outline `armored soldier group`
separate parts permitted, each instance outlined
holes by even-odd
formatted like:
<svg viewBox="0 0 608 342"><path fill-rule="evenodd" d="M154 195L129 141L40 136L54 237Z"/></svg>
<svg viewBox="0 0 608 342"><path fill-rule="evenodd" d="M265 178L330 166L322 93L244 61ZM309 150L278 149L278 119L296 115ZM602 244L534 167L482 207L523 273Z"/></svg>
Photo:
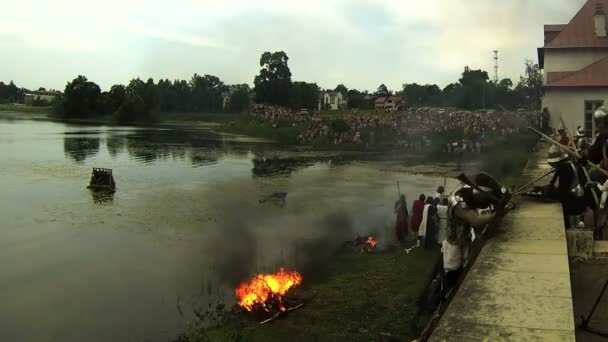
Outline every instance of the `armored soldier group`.
<svg viewBox="0 0 608 342"><path fill-rule="evenodd" d="M554 176L546 188L546 193L559 199L562 204L565 228L572 228L585 227L589 229L594 229L594 239L603 239L608 238L607 223L608 212L605 205L608 194L608 108L601 107L594 112L594 119L596 126L596 134L591 143L588 142L584 131L581 127L571 142L564 130L560 130L559 144L555 143L549 150L548 161L555 171Z"/></svg>

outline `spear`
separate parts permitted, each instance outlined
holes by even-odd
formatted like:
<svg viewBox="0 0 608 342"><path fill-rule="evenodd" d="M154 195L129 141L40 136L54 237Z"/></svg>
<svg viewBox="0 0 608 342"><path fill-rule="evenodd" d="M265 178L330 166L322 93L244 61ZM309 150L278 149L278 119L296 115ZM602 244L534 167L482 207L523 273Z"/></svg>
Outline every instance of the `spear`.
<svg viewBox="0 0 608 342"><path fill-rule="evenodd" d="M559 142L545 134L531 127L528 127L529 130L537 134L542 137L550 143L555 146L559 148L571 156L577 159L582 159L578 152L570 148L559 143ZM608 172L599 166L587 160L586 165L592 169L597 171L608 177Z"/></svg>
<svg viewBox="0 0 608 342"><path fill-rule="evenodd" d="M571 156L577 159L582 159L579 153L575 150L563 145L554 139L535 129L529 126L528 129L542 137L549 142ZM585 165L592 169L597 171L608 177L608 172L599 166L587 160L586 161ZM587 169L583 166L583 171L588 182L590 181L590 177ZM592 192L595 203L599 205L599 200L596 193L593 190Z"/></svg>

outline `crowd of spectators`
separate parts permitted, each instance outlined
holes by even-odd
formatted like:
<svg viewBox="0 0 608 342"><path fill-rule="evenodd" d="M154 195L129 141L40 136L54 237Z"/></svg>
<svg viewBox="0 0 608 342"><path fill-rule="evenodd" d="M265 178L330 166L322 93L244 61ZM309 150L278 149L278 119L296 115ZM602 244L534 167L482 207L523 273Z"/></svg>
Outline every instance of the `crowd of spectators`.
<svg viewBox="0 0 608 342"><path fill-rule="evenodd" d="M334 144L368 144L370 137L369 132L380 129L383 134L389 134L395 137L395 145L406 150L417 151L428 150L433 144L433 140L450 132L458 132L458 138L446 144L443 149L446 152L482 152L486 146L486 138L490 135L498 135L505 136L515 134L529 126L542 127L543 121L541 113L532 111L506 111L486 110L468 111L452 108L414 108L397 112L380 111L361 113L353 112L345 114L339 118L346 123L346 129L338 131L332 129L331 123L321 117L318 112L296 111L283 107L259 104L252 107L251 114L273 127L294 127L299 129L298 142L303 144L310 143L319 137L324 137Z"/></svg>

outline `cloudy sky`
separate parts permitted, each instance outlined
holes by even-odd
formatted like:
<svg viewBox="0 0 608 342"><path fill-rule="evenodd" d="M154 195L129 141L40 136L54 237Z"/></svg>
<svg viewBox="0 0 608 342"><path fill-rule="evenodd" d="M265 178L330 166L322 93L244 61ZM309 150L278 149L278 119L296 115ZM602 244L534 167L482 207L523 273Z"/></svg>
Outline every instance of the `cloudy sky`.
<svg viewBox="0 0 608 342"><path fill-rule="evenodd" d="M0 81L13 80L19 85L31 88L43 87L62 89L67 81L82 73L105 89L116 83L126 83L133 77L148 78L189 79L193 73L217 75L226 83L252 83L259 69L259 55L265 51L284 50L290 58L289 64L295 80L314 82L327 89L342 82L350 88L374 89L382 82L392 89L399 89L403 83L436 83L442 86L457 80L465 65L492 71L492 50L500 50L500 77L519 78L525 58L536 59L536 48L543 43L543 24L567 23L586 0L264 0L110 0L98 1L80 0L26 1L0 0Z"/></svg>

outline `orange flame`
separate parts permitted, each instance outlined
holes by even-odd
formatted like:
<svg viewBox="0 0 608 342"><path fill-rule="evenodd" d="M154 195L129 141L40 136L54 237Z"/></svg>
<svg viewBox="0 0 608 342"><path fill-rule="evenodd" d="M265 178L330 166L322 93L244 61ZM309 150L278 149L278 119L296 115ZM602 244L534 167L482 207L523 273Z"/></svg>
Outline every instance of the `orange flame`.
<svg viewBox="0 0 608 342"><path fill-rule="evenodd" d="M281 302L282 296L291 288L300 284L302 280L302 276L297 272L287 272L281 267L280 272L273 274L257 274L252 280L248 282L241 283L235 291L236 296L239 301L239 305L249 311L252 311L255 304L258 304L265 308L267 300L271 298L276 298L279 302L281 312L285 310Z"/></svg>
<svg viewBox="0 0 608 342"><path fill-rule="evenodd" d="M377 243L374 237L370 236L369 236L366 242L366 245L369 252L370 252L375 248Z"/></svg>

